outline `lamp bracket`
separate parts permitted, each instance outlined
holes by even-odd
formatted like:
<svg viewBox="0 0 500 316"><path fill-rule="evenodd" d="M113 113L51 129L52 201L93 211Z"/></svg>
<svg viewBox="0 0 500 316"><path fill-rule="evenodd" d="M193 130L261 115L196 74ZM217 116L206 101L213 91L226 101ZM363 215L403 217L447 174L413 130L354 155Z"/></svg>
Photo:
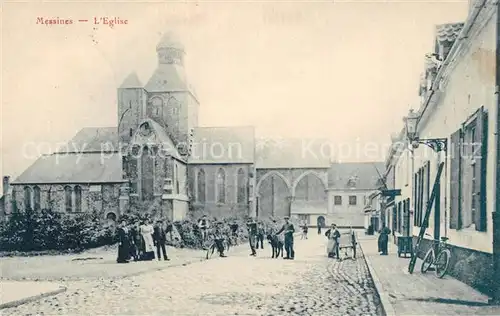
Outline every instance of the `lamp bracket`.
<svg viewBox="0 0 500 316"><path fill-rule="evenodd" d="M413 139L420 144L424 144L432 149L436 152L447 151L447 145L448 139L446 138L425 139L423 139L417 138Z"/></svg>

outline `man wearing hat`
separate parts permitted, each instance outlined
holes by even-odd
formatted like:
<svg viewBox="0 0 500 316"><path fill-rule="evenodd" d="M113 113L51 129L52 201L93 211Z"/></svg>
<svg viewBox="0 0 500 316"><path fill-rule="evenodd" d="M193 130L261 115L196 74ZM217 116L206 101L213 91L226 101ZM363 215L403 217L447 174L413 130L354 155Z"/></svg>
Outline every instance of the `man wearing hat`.
<svg viewBox="0 0 500 316"><path fill-rule="evenodd" d="M286 253L286 257L284 259L290 260L294 260L294 251L293 247L294 239L293 235L295 231L293 224L289 222L289 218L290 217L286 216L284 217L285 223L282 227L277 233L278 234L284 232L284 244Z"/></svg>
<svg viewBox="0 0 500 316"><path fill-rule="evenodd" d="M224 253L224 247L223 243L224 239L223 228L223 222L219 221L216 221L213 233L214 240L220 257L227 257Z"/></svg>
<svg viewBox="0 0 500 316"><path fill-rule="evenodd" d="M157 257L159 262L161 259L161 253L163 256L164 261L168 261L170 260L167 255L166 249L167 233L167 227L162 220L158 220L155 227L154 228L153 237L155 247L156 245L157 253Z"/></svg>
<svg viewBox="0 0 500 316"><path fill-rule="evenodd" d="M257 240L257 232L258 234L257 224L253 218L248 218L247 223L248 235L250 248L251 250L251 256L256 256L255 244Z"/></svg>

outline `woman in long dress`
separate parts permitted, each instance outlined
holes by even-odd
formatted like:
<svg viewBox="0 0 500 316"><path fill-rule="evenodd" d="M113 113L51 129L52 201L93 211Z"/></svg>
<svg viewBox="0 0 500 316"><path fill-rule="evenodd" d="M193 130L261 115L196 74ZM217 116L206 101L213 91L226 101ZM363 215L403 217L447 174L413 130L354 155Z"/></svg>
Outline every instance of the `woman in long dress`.
<svg viewBox="0 0 500 316"><path fill-rule="evenodd" d="M154 249L155 249L153 237L154 229L155 228L151 225L149 220L145 220L140 227L140 233L143 239L144 245L144 247L143 260L147 260L149 261L155 259L155 253Z"/></svg>
<svg viewBox="0 0 500 316"><path fill-rule="evenodd" d="M329 228L325 234L325 235L328 239L327 252L329 258L334 258L335 256L339 259L339 244L338 244L340 236L340 233L337 228L335 224L332 224L330 230Z"/></svg>
<svg viewBox="0 0 500 316"><path fill-rule="evenodd" d="M118 252L117 263L127 263L130 261L128 261L130 257L130 248L129 232L126 223L122 221L118 230L119 242Z"/></svg>

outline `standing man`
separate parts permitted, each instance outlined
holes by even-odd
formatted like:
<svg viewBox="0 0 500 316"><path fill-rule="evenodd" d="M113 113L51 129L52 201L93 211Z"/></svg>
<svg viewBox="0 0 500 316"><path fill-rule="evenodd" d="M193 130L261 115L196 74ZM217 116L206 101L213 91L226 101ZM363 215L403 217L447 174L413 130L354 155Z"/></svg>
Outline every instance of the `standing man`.
<svg viewBox="0 0 500 316"><path fill-rule="evenodd" d="M286 257L284 259L290 260L294 260L294 255L295 253L293 248L294 244L294 239L293 235L295 231L293 224L289 222L289 218L287 215L285 218L284 216L285 223L282 227L277 233L278 234L284 232L284 244L286 253Z"/></svg>
<svg viewBox="0 0 500 316"><path fill-rule="evenodd" d="M167 232L166 229L166 225L161 220L157 220L157 224L154 228L154 231L153 236L155 247L156 245L158 261L161 261L161 255L162 253L164 261L168 261L170 260L167 255L166 250L166 240L167 240L166 236ZM161 249L161 253L160 252Z"/></svg>
<svg viewBox="0 0 500 316"><path fill-rule="evenodd" d="M250 256L256 256L255 244L257 239L257 224L253 218L249 218L247 222L248 235L251 252Z"/></svg>
<svg viewBox="0 0 500 316"><path fill-rule="evenodd" d="M259 243L260 245L260 249L263 249L263 247L265 231L264 225L262 221L259 221L257 231L257 237L256 248L259 249Z"/></svg>
<svg viewBox="0 0 500 316"><path fill-rule="evenodd" d="M382 223L382 228L380 232L379 231L378 243L379 251L381 255L388 255L388 247L389 235L391 234L391 230L390 229L386 227L385 223Z"/></svg>
<svg viewBox="0 0 500 316"><path fill-rule="evenodd" d="M198 226L200 229L202 237L202 243L203 243L207 240L209 224L208 221L206 214L205 216L204 214L200 220L199 219Z"/></svg>
<svg viewBox="0 0 500 316"><path fill-rule="evenodd" d="M238 225L234 219L231 225L230 224L231 233L231 237L233 245L237 245L238 243Z"/></svg>
<svg viewBox="0 0 500 316"><path fill-rule="evenodd" d="M224 237L224 226L223 222L215 222L214 228L213 231L213 237L220 257L227 257L224 253L224 246L223 242L225 238Z"/></svg>

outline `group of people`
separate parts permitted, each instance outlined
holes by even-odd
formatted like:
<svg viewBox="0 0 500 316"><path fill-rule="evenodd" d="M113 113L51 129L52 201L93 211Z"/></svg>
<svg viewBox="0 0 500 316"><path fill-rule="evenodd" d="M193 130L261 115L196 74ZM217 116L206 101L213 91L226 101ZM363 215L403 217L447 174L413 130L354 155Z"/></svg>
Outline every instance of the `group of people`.
<svg viewBox="0 0 500 316"><path fill-rule="evenodd" d="M280 227L276 220L274 219L271 224L266 228L262 222L257 223L254 218L249 218L247 222L247 226L249 234L249 240L251 251L251 256L256 256L256 248L257 250L260 242L261 249L263 249L263 241L265 235L273 236L277 236L281 241L282 238L284 245L286 256L282 259L290 260L294 260L295 256L294 245L294 237L295 229L293 223L291 223L289 217L285 215L284 220L284 224ZM280 237L283 233L283 238Z"/></svg>
<svg viewBox="0 0 500 316"><path fill-rule="evenodd" d="M118 227L118 236L119 242L117 263L127 263L131 261L141 261L162 260L169 261L166 249L167 235L173 231L173 224L168 220L159 220L155 223L149 218L145 218L128 224L125 220L121 221ZM292 260L295 258L294 243L294 236L295 230L294 226L290 221L289 217L284 217L284 224L280 226L275 219L268 223L261 221L257 221L249 216L246 225L251 253L250 256L256 256L259 248L264 250L264 241L267 236L276 236L281 240L284 245L286 255L284 259ZM237 245L240 227L236 221L210 219L205 215L200 218L195 226L199 234L201 246L205 249L207 240L213 240L216 246L220 257L226 257L223 241L226 240L233 245ZM302 225L302 237L307 239L307 225Z"/></svg>
<svg viewBox="0 0 500 316"><path fill-rule="evenodd" d="M264 241L267 236L280 236L283 232L283 240L286 256L284 259L294 259L295 254L293 246L293 235L295 231L293 224L289 221L289 217L284 218L285 223L280 227L275 219L268 223L261 221L256 221L255 218L249 217L246 223L246 228L248 232L248 239L251 252L249 256L257 256L257 249L264 249ZM237 243L240 228L236 221L230 222L226 220L212 222L205 214L199 219L198 224L202 237L202 242L206 242L211 236L215 243L220 257L225 257L223 242L225 239L233 245Z"/></svg>
<svg viewBox="0 0 500 316"><path fill-rule="evenodd" d="M119 242L117 263L128 263L132 259L135 261L150 261L156 259L160 261L162 257L164 261L169 261L166 249L167 234L171 232L173 228L172 223L167 220L159 220L153 225L152 220L146 218L128 225L126 221L121 221L118 228L118 234Z"/></svg>

